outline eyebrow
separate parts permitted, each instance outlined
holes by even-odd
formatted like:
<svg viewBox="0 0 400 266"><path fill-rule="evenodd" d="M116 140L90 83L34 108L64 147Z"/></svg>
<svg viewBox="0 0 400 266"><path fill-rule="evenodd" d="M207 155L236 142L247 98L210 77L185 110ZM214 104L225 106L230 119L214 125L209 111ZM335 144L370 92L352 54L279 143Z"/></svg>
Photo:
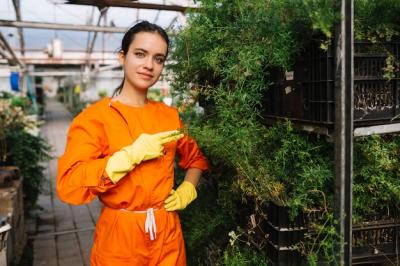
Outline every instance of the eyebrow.
<svg viewBox="0 0 400 266"><path fill-rule="evenodd" d="M141 51L145 53L148 53L148 51L142 48L134 48L135 51ZM161 56L166 57L166 55L161 53L154 54L157 56Z"/></svg>

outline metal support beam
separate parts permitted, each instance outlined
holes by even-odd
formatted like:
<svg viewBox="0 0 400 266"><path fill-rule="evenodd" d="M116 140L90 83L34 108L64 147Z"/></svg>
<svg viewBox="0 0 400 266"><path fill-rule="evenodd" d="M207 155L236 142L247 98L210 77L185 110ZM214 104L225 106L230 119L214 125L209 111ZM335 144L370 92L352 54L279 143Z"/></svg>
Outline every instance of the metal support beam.
<svg viewBox="0 0 400 266"><path fill-rule="evenodd" d="M87 20L87 25L91 25L93 22L95 7L92 7L91 14L89 18L89 20ZM91 36L91 32L88 32L87 34L87 38L86 47L88 47L89 47L90 43ZM85 50L87 51L88 48Z"/></svg>
<svg viewBox="0 0 400 266"><path fill-rule="evenodd" d="M354 133L354 137L358 137L367 136L375 134L386 134L391 133L400 132L400 123L397 123L393 124L381 125L375 126L361 127L355 128Z"/></svg>
<svg viewBox="0 0 400 266"><path fill-rule="evenodd" d="M7 49L5 45L5 43L4 45L2 41L0 41L0 50L5 51Z"/></svg>
<svg viewBox="0 0 400 266"><path fill-rule="evenodd" d="M171 11L184 12L188 9L194 9L197 7L191 7L175 5L151 4L153 3L139 3L131 1L121 0L103 0L102 2L111 7L122 7L133 8L142 9L163 10L167 10ZM87 5L96 6L98 4L96 0L71 0L65 3L68 4Z"/></svg>
<svg viewBox="0 0 400 266"><path fill-rule="evenodd" d="M21 21L20 6L20 1L18 0L14 0L12 1L13 3L16 15L16 19L17 21ZM18 28L17 31L18 31L20 46L21 50L21 54L24 55L24 47L25 49L24 41L23 30L22 28Z"/></svg>
<svg viewBox="0 0 400 266"><path fill-rule="evenodd" d="M8 43L4 36L3 36L1 32L0 33L0 43L2 43L2 47L3 45L6 49L5 50L10 54L11 58L7 57L6 59L8 60L11 65L16 64L20 65L22 69L25 69L25 64L20 61L9 44Z"/></svg>
<svg viewBox="0 0 400 266"><path fill-rule="evenodd" d="M171 20L170 24L167 26L166 30L167 32L171 30L174 23L178 20L178 16L175 17L175 18Z"/></svg>
<svg viewBox="0 0 400 266"><path fill-rule="evenodd" d="M92 53L94 45L96 40L97 34L99 32L94 32L94 34L91 42L87 49L88 56L90 57L91 52ZM104 8L106 9L102 9L99 17L97 23L97 27L100 27L100 23L102 18L103 18L106 13L108 9L109 8Z"/></svg>
<svg viewBox="0 0 400 266"><path fill-rule="evenodd" d="M336 48L335 65L336 74L335 83L335 96L336 100L335 107L335 170L336 174L335 189L335 217L338 221L337 230L340 239L337 246L337 259L338 265L351 265L352 259L352 183L353 179L352 175L353 169L353 78L354 80L353 66L353 0L340 0L341 20L335 31L335 44Z"/></svg>
<svg viewBox="0 0 400 266"><path fill-rule="evenodd" d="M94 0L95 4L98 8L101 12L104 8L107 8L107 3L103 0Z"/></svg>
<svg viewBox="0 0 400 266"><path fill-rule="evenodd" d="M108 33L124 33L128 29L123 27L111 27L84 25L69 24L53 23L32 22L24 21L19 22L10 20L0 20L0 26L9 27L26 28L49 29L61 30L82 31L107 32Z"/></svg>
<svg viewBox="0 0 400 266"><path fill-rule="evenodd" d="M8 55L1 49L0 50L0 54L1 58L8 59L9 59Z"/></svg>
<svg viewBox="0 0 400 266"><path fill-rule="evenodd" d="M172 19L170 23L166 29L167 32L171 31L174 23L177 22L178 22L183 26L187 25L186 24L186 18L184 14L182 13L178 13L176 17L173 19Z"/></svg>
<svg viewBox="0 0 400 266"><path fill-rule="evenodd" d="M113 70L119 68L121 68L121 65L119 64L115 64L113 65L109 65L101 67L100 67L94 71L96 73L106 71Z"/></svg>
<svg viewBox="0 0 400 266"><path fill-rule="evenodd" d="M44 71L40 72L28 72L29 76L47 77L57 77L74 76L78 76L82 75L82 72L80 71Z"/></svg>

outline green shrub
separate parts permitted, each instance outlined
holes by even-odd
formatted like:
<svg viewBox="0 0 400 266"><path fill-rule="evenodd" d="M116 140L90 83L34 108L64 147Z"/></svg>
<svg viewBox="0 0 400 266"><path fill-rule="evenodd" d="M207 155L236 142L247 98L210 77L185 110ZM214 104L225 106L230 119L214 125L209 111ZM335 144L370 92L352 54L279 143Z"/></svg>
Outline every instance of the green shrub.
<svg viewBox="0 0 400 266"><path fill-rule="evenodd" d="M38 131L39 131L37 122L27 117L20 106L13 106L11 99L4 100L0 100L0 137L1 151L0 165L14 165L20 168L23 179L24 206L29 212L35 205L43 183L45 179L44 171L44 167L41 163L50 159L49 153L50 151L50 146L44 139L39 136Z"/></svg>
<svg viewBox="0 0 400 266"><path fill-rule="evenodd" d="M202 2L202 9L190 17L188 25L174 41L174 52L172 56L176 64L171 66L176 76L173 88L181 94L201 95L213 102L214 108L198 121L190 121L192 133L204 147L210 157L214 160L223 161L237 171L237 187L247 195L255 196L258 201L265 202L271 200L284 204L292 201L294 206L298 206L305 198L298 198L298 203L291 200L293 193L299 193L293 190L292 183L285 188L283 184L289 180L299 183L315 175L320 176L322 180L309 189L321 189L331 177L329 170L329 163L322 163L323 159L317 159L318 155L306 157L307 151L289 151L293 156L303 156L302 161L295 165L301 172L288 168L290 164L279 161L283 155L276 151L275 159L269 159L271 153L270 146L281 142L273 143L266 138L273 138L272 131L262 123L261 116L262 97L271 82L270 72L272 68L290 69L296 54L302 50L302 41L313 34L312 28L319 30L330 26L336 18L331 8L329 12L322 13L334 4L330 1L317 1L318 4L308 1L265 1L261 0L251 1L216 1L207 0ZM303 141L298 138L298 143L291 143L289 138L286 145L299 145L298 150L308 143L302 135ZM272 160L278 161L277 167L283 168L280 173L270 167ZM305 197L309 194L306 189L299 187ZM315 9L326 17L314 16ZM310 143L306 149L314 149ZM309 158L314 160L312 164L308 164ZM299 165L306 162L303 167Z"/></svg>
<svg viewBox="0 0 400 266"><path fill-rule="evenodd" d="M196 98L202 101L206 109L204 114L195 113L194 108L186 108L185 118L190 131L217 170L212 172L232 197L253 201L256 214L262 216L262 206L270 201L290 207L292 218L299 212L314 209L324 210L323 218L310 226L320 233L317 237L309 236L300 251L310 256L309 265L316 264L320 258L331 262L334 256L332 248L338 240L335 234L333 212L334 167L333 146L322 139L296 131L288 121L270 126L265 124L262 116L263 96L274 80L273 72L291 70L296 57L302 51L304 42L321 35L321 47L326 48L333 36L333 27L340 17L333 9L340 1L328 0L235 1L225 0L219 1L203 0L201 9L190 15L188 24L173 41L173 63L171 67L175 75L173 86L176 97L182 101L186 98ZM382 206L398 207L399 173L393 166L397 163L398 140L381 141L372 137L355 143L354 196L353 214L356 222L368 211L378 210ZM400 6L396 0L355 0L356 14L355 22L356 38L378 42L399 35L398 24ZM206 226L193 233L196 239L206 238L213 232ZM209 219L211 228L214 222L203 208L188 216L191 220L204 214L204 220ZM226 248L223 242L211 242L218 251L216 257L221 256ZM246 219L236 220L229 218L227 222L246 228ZM247 207L239 201L230 206L232 212ZM209 245L207 241L199 241L198 250ZM389 60L385 67L390 70L396 63ZM380 15L380 9L385 9L386 19ZM394 72L386 71L387 77ZM216 197L211 192L210 199ZM225 168L232 170L226 173ZM368 20L373 15L374 19Z"/></svg>
<svg viewBox="0 0 400 266"><path fill-rule="evenodd" d="M23 179L24 202L24 206L27 210L31 210L35 205L41 190L42 185L46 178L44 172L45 168L41 163L50 159L49 153L50 151L50 147L44 139L38 136L34 136L22 130L14 131L6 130L6 137L8 152L6 161L1 163L3 165L15 165L19 167L21 171Z"/></svg>
<svg viewBox="0 0 400 266"><path fill-rule="evenodd" d="M236 246L229 248L224 252L223 265L232 266L266 266L270 265L265 257L265 255L255 251L248 247L244 246L240 248Z"/></svg>
<svg viewBox="0 0 400 266"><path fill-rule="evenodd" d="M357 140L354 145L354 171L353 194L353 219L356 221L363 221L363 217L368 214L380 214L381 217L389 215L399 217L400 203L400 172L399 168L400 142L400 136L396 133L395 135L377 136L365 137Z"/></svg>
<svg viewBox="0 0 400 266"><path fill-rule="evenodd" d="M205 177L203 181L198 187L198 198L183 211L180 216L186 245L188 265L216 265L223 255L223 247L227 245L229 241L228 232L236 228L236 223L244 219L244 217L239 217L243 208L237 195L232 195L231 190L232 183L231 178L234 172L227 167L213 164L211 167L216 173L211 176ZM184 172L177 169L177 174L182 180ZM217 170L217 167L225 169ZM224 171L225 175L220 174ZM181 183L178 179L177 183Z"/></svg>
<svg viewBox="0 0 400 266"><path fill-rule="evenodd" d="M355 0L355 18L354 22L355 32L355 38L359 40L368 40L374 43L381 41L390 41L394 37L399 37L400 33L400 19L399 15L400 9L400 2L396 0Z"/></svg>

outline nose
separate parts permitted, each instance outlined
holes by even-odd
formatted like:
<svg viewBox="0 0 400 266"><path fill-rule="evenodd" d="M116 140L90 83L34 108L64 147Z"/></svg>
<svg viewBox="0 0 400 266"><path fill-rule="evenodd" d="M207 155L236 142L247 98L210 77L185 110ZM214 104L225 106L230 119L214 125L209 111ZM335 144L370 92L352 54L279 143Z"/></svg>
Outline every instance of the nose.
<svg viewBox="0 0 400 266"><path fill-rule="evenodd" d="M151 70L153 69L153 59L150 57L148 57L145 62L144 66L146 69Z"/></svg>

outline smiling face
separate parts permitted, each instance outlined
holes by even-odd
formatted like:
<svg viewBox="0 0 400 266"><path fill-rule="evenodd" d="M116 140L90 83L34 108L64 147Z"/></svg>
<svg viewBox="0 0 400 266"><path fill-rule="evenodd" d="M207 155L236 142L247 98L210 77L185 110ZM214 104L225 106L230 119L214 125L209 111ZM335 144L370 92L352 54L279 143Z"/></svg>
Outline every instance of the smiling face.
<svg viewBox="0 0 400 266"><path fill-rule="evenodd" d="M124 87L131 88L135 90L144 91L156 83L160 76L163 69L167 53L167 43L157 32L140 32L135 34L133 39L125 56L122 50L119 54L119 60L123 67L125 76Z"/></svg>

